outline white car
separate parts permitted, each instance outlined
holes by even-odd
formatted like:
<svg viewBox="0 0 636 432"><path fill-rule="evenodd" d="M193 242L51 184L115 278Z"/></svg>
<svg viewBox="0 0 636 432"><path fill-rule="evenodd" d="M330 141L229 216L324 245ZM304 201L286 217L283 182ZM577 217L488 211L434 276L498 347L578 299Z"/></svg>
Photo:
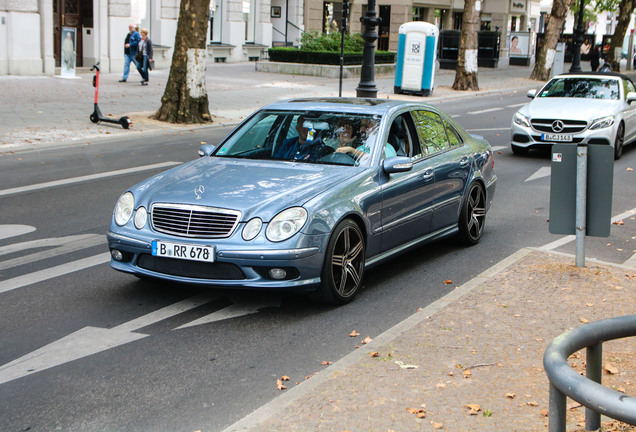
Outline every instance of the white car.
<svg viewBox="0 0 636 432"><path fill-rule="evenodd" d="M524 106L513 116L511 128L511 147L514 154L526 154L529 149L550 146L555 143L590 144L610 145L614 147L614 158L619 159L623 150L623 145L636 139L636 103L636 89L629 77L616 73L600 73L590 72L565 74L554 77L540 91L530 90L526 95L534 100Z"/></svg>

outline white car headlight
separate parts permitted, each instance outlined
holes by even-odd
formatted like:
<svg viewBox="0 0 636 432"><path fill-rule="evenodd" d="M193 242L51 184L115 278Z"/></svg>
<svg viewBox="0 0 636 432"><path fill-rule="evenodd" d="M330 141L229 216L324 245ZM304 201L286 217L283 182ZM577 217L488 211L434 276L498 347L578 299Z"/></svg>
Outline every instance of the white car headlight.
<svg viewBox="0 0 636 432"><path fill-rule="evenodd" d="M115 207L114 213L114 217L116 224L120 226L124 226L130 219L132 215L134 207L134 195L130 192L125 192L119 199Z"/></svg>
<svg viewBox="0 0 636 432"><path fill-rule="evenodd" d="M529 118L522 114L518 112L513 116L513 119L514 123L522 126L530 128L531 126Z"/></svg>
<svg viewBox="0 0 636 432"><path fill-rule="evenodd" d="M145 226L147 219L147 211L145 207L141 206L136 210L134 220L134 224L137 229L141 229Z"/></svg>
<svg viewBox="0 0 636 432"><path fill-rule="evenodd" d="M615 120L614 116L607 116L595 120L591 122L591 126L588 129L593 130L605 128L609 127L613 125Z"/></svg>
<svg viewBox="0 0 636 432"><path fill-rule="evenodd" d="M266 235L269 240L273 242L278 242L286 240L296 234L304 225L307 220L307 211L301 207L295 207L284 210L277 215L269 222L266 232Z"/></svg>
<svg viewBox="0 0 636 432"><path fill-rule="evenodd" d="M242 232L242 236L244 240L249 241L255 238L259 233L262 227L262 223L261 219L257 218L253 218L245 225Z"/></svg>

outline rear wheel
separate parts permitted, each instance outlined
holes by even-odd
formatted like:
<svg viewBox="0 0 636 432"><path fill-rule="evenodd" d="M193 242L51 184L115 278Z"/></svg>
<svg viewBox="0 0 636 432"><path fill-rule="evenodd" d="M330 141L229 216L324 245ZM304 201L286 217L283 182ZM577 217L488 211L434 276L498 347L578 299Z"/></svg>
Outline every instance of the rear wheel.
<svg viewBox="0 0 636 432"><path fill-rule="evenodd" d="M468 194L465 199L460 215L459 224L459 238L462 243L469 245L477 244L482 236L485 224L486 214L486 200L484 188L480 182L474 182L470 185Z"/></svg>
<svg viewBox="0 0 636 432"><path fill-rule="evenodd" d="M339 305L350 302L360 289L364 272L365 256L365 242L362 232L357 224L348 218L336 226L328 243L321 275L322 284L314 294L315 300L330 304Z"/></svg>
<svg viewBox="0 0 636 432"><path fill-rule="evenodd" d="M623 123L620 123L618 128L614 146L614 159L617 160L622 156L623 149L624 143L624 127Z"/></svg>

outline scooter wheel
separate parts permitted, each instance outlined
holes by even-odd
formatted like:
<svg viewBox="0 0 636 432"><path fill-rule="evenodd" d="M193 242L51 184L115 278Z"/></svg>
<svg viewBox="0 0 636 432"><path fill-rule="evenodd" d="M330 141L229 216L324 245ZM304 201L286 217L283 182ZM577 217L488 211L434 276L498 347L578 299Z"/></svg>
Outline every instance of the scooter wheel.
<svg viewBox="0 0 636 432"><path fill-rule="evenodd" d="M131 122L129 118L124 116L125 117L121 117L119 121L121 125L124 129L128 129L130 125Z"/></svg>
<svg viewBox="0 0 636 432"><path fill-rule="evenodd" d="M94 113L92 113L89 118L90 118L91 122L96 123L100 122L99 121L99 120L98 116Z"/></svg>

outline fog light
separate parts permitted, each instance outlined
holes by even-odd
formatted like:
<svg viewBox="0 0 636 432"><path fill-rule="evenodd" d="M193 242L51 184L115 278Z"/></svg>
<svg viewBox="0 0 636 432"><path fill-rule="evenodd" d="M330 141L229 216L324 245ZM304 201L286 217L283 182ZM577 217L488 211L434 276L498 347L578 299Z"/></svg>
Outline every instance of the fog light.
<svg viewBox="0 0 636 432"><path fill-rule="evenodd" d="M116 261L120 261L123 259L123 255L121 251L114 249L111 250L111 255L114 260Z"/></svg>
<svg viewBox="0 0 636 432"><path fill-rule="evenodd" d="M286 277L287 273L284 269L280 269L274 268L275 269L270 269L269 274L272 279L282 280Z"/></svg>

